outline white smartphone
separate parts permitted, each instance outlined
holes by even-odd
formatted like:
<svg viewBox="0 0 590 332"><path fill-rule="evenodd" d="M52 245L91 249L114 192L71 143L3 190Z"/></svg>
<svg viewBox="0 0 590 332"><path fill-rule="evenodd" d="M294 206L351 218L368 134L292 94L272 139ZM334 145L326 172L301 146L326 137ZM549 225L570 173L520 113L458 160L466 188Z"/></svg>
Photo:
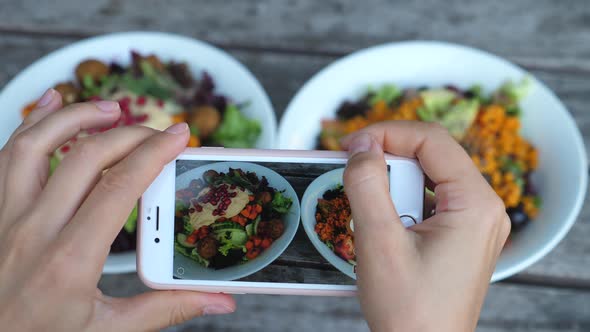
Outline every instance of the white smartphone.
<svg viewBox="0 0 590 332"><path fill-rule="evenodd" d="M189 148L175 160L167 165L141 198L139 205L137 263L139 276L147 286L156 289L186 289L210 292L309 295L355 295L356 259L354 248L354 222L343 186L342 177L347 160L345 152L206 148ZM407 227L423 221L424 175L416 160L386 155L386 169L390 194L402 222Z"/></svg>

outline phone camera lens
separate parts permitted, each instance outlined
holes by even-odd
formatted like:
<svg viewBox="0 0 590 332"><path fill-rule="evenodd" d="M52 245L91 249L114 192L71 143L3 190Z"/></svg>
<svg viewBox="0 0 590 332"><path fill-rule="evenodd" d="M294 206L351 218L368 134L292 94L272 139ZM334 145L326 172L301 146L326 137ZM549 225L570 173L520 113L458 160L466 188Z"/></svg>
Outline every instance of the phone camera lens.
<svg viewBox="0 0 590 332"><path fill-rule="evenodd" d="M147 219L148 221L151 220L151 217L148 216Z"/></svg>
<svg viewBox="0 0 590 332"><path fill-rule="evenodd" d="M155 243L159 243L160 241L160 239L159 238L155 238Z"/></svg>

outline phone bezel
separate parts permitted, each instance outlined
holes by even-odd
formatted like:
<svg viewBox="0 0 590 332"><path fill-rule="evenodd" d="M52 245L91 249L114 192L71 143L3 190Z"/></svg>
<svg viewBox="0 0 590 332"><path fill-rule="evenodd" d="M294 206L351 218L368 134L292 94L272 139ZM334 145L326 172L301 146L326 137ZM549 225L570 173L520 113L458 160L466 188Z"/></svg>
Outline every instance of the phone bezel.
<svg viewBox="0 0 590 332"><path fill-rule="evenodd" d="M166 166L140 199L138 219L137 259L138 275L147 286L156 289L187 289L211 292L275 294L316 295L329 295L348 296L356 294L356 285L316 284L265 282L173 279L174 223L165 219L174 216L175 194L176 160L235 161L258 162L277 162L346 164L347 156L345 152L318 151L274 150L208 148L188 148L184 152ZM390 167L390 192L396 205L404 206L403 211L397 211L400 215L411 214L418 222L422 221L424 176L417 160L386 155L386 162ZM160 221L158 231L154 225L158 217ZM159 216L154 215L159 207ZM159 243L154 242L154 238L159 238Z"/></svg>

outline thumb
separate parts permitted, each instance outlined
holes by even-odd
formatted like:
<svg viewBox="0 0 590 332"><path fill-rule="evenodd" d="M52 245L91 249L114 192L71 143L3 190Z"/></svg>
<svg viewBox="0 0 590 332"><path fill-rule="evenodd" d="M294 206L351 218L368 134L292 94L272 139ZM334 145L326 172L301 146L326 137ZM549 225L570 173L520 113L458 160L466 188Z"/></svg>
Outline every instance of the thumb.
<svg viewBox="0 0 590 332"><path fill-rule="evenodd" d="M354 223L355 237L360 242L366 243L383 240L388 242L392 240L391 236L399 237L406 233L394 206L389 191L389 178L382 148L372 135L361 133L350 138L347 143L349 156L349 160L344 173L344 183L345 191L350 203Z"/></svg>
<svg viewBox="0 0 590 332"><path fill-rule="evenodd" d="M234 312L236 305L234 300L230 295L222 294L202 293L190 291L156 291L142 294L129 298L113 299L112 303L114 316L107 324L113 325L111 330L126 331L135 331L158 330L170 326L179 324L199 316L206 315L226 314Z"/></svg>

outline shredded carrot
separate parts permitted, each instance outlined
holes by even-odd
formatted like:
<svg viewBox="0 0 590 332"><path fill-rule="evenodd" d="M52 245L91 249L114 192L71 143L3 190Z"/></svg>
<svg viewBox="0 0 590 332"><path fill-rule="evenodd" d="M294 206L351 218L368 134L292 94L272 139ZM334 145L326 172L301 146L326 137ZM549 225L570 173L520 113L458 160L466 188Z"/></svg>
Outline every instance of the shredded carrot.
<svg viewBox="0 0 590 332"><path fill-rule="evenodd" d="M191 135L189 140L188 145L190 147L196 147L200 146L200 142L199 138L193 135Z"/></svg>
<svg viewBox="0 0 590 332"><path fill-rule="evenodd" d="M186 120L186 113L178 113L180 114L173 115L172 118L173 123L178 123L187 121Z"/></svg>
<svg viewBox="0 0 590 332"><path fill-rule="evenodd" d="M496 192L502 199L508 208L523 204L524 208L532 213L526 213L530 216L536 213L533 204L526 200L524 194L522 186L517 180L511 170L503 168L507 158L524 173L535 170L538 165L538 151L519 134L520 122L517 117L507 115L504 106L492 104L481 108L476 121L461 142L471 156L474 163L487 178Z"/></svg>
<svg viewBox="0 0 590 332"><path fill-rule="evenodd" d="M21 113L23 118L27 117L35 108L37 104L37 101L35 101L28 104L23 108Z"/></svg>

